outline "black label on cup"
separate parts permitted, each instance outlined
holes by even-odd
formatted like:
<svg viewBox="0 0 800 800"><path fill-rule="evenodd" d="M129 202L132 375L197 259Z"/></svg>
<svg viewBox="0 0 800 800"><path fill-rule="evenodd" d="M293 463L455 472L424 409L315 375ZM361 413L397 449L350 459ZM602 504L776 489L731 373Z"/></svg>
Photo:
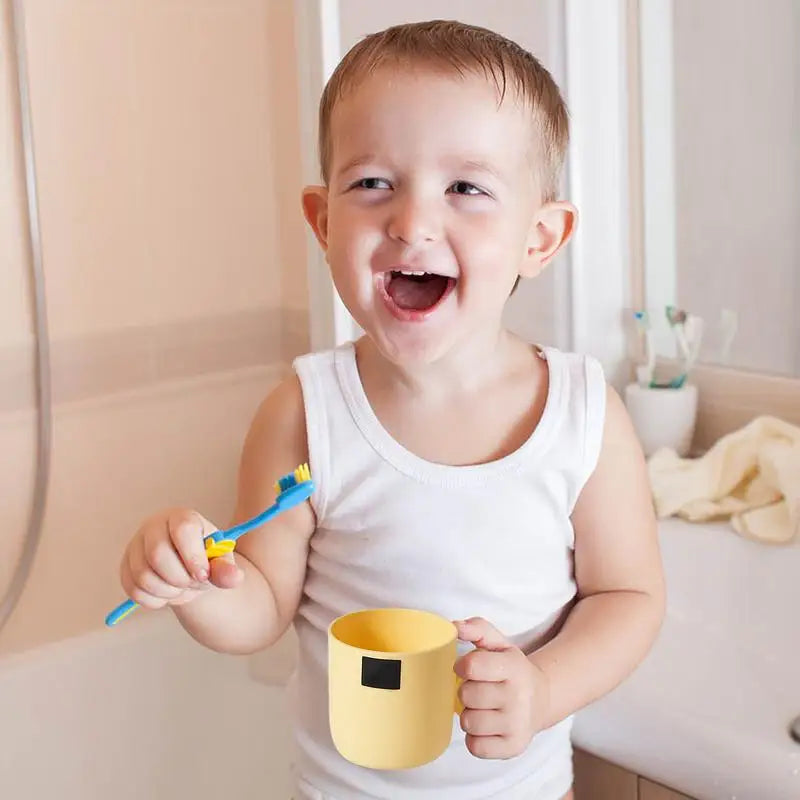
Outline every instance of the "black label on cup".
<svg viewBox="0 0 800 800"><path fill-rule="evenodd" d="M368 687L390 690L399 690L401 686L401 661L394 659L379 659L362 656L361 685Z"/></svg>

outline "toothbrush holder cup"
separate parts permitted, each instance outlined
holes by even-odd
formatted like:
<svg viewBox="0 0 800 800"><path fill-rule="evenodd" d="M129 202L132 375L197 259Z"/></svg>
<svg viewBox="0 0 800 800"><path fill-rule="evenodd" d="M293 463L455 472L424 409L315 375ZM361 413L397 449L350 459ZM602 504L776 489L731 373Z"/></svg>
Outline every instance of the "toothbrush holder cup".
<svg viewBox="0 0 800 800"><path fill-rule="evenodd" d="M689 455L695 430L698 402L698 393L696 385L688 383L679 388L644 387L638 384L632 383L625 388L625 404L645 454L648 458L661 448L670 448L683 458Z"/></svg>

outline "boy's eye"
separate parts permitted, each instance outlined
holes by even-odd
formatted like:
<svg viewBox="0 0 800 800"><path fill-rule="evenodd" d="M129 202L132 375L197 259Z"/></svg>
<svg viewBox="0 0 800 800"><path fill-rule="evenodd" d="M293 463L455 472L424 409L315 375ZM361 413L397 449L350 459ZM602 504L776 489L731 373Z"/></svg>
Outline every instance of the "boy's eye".
<svg viewBox="0 0 800 800"><path fill-rule="evenodd" d="M365 189L387 189L392 187L386 179L372 177L364 178L354 183L352 188Z"/></svg>
<svg viewBox="0 0 800 800"><path fill-rule="evenodd" d="M466 181L457 181L448 188L451 193L463 195L479 195L484 193L480 188Z"/></svg>

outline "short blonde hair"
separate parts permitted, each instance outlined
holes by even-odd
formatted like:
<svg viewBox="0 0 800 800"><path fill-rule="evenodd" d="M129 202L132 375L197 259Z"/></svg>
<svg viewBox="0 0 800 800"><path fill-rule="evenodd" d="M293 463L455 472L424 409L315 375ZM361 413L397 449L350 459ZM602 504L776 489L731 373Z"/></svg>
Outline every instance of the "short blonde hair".
<svg viewBox="0 0 800 800"><path fill-rule="evenodd" d="M468 72L481 73L494 82L502 102L509 83L531 112L533 125L538 135L538 177L544 200L552 200L556 196L569 138L568 111L559 89L548 70L529 52L510 40L490 30L454 21L434 20L394 26L381 32L369 35L353 46L338 65L323 91L319 111L319 146L321 171L324 182L328 184L332 148L330 131L333 111L336 103L346 91L358 85L359 81L385 64L417 65L424 64L461 74Z"/></svg>

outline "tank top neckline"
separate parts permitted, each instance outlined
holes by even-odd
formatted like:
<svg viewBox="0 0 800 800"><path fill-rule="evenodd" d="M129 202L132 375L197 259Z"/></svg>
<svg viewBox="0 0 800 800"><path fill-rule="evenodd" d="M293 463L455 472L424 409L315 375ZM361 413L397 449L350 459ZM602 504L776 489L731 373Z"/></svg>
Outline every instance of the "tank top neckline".
<svg viewBox="0 0 800 800"><path fill-rule="evenodd" d="M335 369L345 402L355 424L366 441L382 459L403 474L426 484L451 487L482 484L503 474L516 472L535 463L547 452L563 411L564 365L558 350L547 347L536 348L548 367L548 390L542 415L538 423L527 439L515 450L502 458L479 464L455 466L429 461L413 453L393 438L376 416L364 390L358 369L354 343L350 341L336 349L334 356Z"/></svg>

